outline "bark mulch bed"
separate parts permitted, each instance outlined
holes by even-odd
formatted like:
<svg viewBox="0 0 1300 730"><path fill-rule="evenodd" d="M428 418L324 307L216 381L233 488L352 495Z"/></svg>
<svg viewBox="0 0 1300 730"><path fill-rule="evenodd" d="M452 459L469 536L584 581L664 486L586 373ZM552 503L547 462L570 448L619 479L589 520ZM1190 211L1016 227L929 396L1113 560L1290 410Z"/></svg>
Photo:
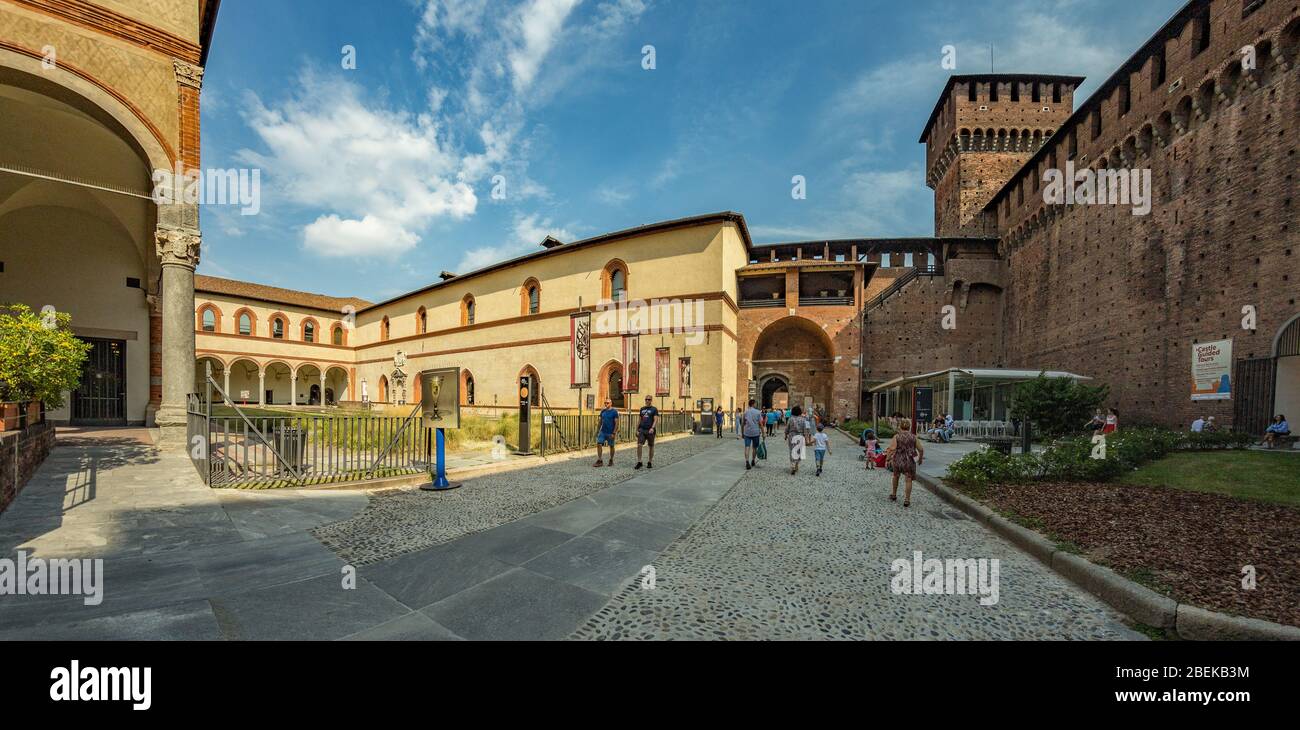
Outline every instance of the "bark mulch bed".
<svg viewBox="0 0 1300 730"><path fill-rule="evenodd" d="M1041 532L1068 548L1077 545L1083 556L1178 600L1212 610L1300 626L1300 509L1169 488L1110 484L1035 483L986 487L971 494L1015 520ZM1256 589L1242 588L1243 566L1255 567Z"/></svg>

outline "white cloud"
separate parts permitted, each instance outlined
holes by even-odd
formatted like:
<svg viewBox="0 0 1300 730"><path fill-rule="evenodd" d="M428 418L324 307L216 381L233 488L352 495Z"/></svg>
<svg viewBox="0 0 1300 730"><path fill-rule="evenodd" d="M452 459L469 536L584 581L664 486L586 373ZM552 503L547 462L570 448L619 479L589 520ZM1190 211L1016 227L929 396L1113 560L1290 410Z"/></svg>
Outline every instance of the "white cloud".
<svg viewBox="0 0 1300 730"><path fill-rule="evenodd" d="M527 88L537 75L539 68L554 45L565 20L581 0L529 0L510 17L508 22L513 32L513 48L507 57L513 74L513 83L516 90L521 91Z"/></svg>
<svg viewBox="0 0 1300 730"><path fill-rule="evenodd" d="M466 252L458 265L458 272L462 273L474 270L536 250L539 245L548 235L567 243L577 238L566 228L553 224L550 218L543 218L537 214L516 215L513 227L513 239L503 245L477 247Z"/></svg>
<svg viewBox="0 0 1300 730"><path fill-rule="evenodd" d="M330 214L319 218L304 228L304 244L307 249L324 256L335 257L345 257L361 255L392 256L403 253L415 247L419 241L419 237L391 221L367 215L360 220L342 219L338 215Z"/></svg>
<svg viewBox="0 0 1300 730"><path fill-rule="evenodd" d="M303 206L326 211L304 231L305 248L330 256L390 254L410 249L420 241L418 233L432 220L441 218L464 219L476 212L477 198L464 171L471 166L440 138L439 127L430 114L418 115L366 102L360 88L349 82L325 79L309 71L303 74L295 94L272 109L251 94L245 119L266 148L266 153L243 149L238 156L244 162L262 168L269 183L281 197ZM376 233L393 237L391 242L378 241ZM325 241L327 235L341 236L337 242Z"/></svg>

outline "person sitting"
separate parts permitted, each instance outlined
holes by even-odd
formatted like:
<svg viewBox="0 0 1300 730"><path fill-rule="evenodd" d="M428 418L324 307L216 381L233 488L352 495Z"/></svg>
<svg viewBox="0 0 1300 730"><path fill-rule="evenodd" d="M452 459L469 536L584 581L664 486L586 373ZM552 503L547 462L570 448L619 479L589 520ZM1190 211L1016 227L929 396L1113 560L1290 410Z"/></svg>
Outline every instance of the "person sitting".
<svg viewBox="0 0 1300 730"><path fill-rule="evenodd" d="M1278 414L1274 418L1271 424L1266 430L1264 438L1264 445L1269 448L1273 448L1276 443L1284 437L1290 436L1290 431L1288 422L1283 414Z"/></svg>
<svg viewBox="0 0 1300 730"><path fill-rule="evenodd" d="M1206 420L1204 416L1200 416L1191 423L1190 430L1194 433L1200 433L1204 431L1206 423Z"/></svg>
<svg viewBox="0 0 1300 730"><path fill-rule="evenodd" d="M1204 428L1204 432L1210 433L1217 432L1218 428L1214 416L1209 416L1206 421Z"/></svg>
<svg viewBox="0 0 1300 730"><path fill-rule="evenodd" d="M932 428L926 432L932 442L938 442L947 443L950 439L944 427L944 423L942 419L936 418L932 424Z"/></svg>
<svg viewBox="0 0 1300 730"><path fill-rule="evenodd" d="M1105 426L1105 422L1099 410L1093 414L1092 418L1085 426L1086 430L1094 432L1098 431Z"/></svg>

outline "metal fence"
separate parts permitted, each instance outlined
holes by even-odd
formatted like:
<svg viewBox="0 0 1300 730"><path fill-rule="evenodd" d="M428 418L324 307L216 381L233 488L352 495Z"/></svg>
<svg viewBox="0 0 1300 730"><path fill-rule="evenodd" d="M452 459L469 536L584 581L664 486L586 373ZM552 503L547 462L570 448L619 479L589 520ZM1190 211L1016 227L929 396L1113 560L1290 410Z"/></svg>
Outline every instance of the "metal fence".
<svg viewBox="0 0 1300 730"><path fill-rule="evenodd" d="M542 453L555 453L593 447L600 424L599 413L585 414L547 414L542 420L540 440ZM657 434L666 434L688 432L694 430L694 418L687 412L661 412ZM635 441L636 431L637 411L620 411L615 436L616 442L629 443Z"/></svg>
<svg viewBox="0 0 1300 730"><path fill-rule="evenodd" d="M433 468L430 432L419 419L419 405L406 416L386 416L367 413L304 413L268 414L257 409L218 405L225 395L211 379L205 392L187 396L188 447L192 463L207 485L215 487L276 488L358 481L428 472ZM569 414L538 408L530 415L531 444L542 456L593 447L600 422L599 413ZM693 431L694 419L690 412L661 413L657 433L666 434ZM637 411L621 411L616 436L619 442L632 442L635 438Z"/></svg>
<svg viewBox="0 0 1300 730"><path fill-rule="evenodd" d="M313 485L373 479L427 472L430 466L427 430L419 424L418 406L406 416L386 416L367 414L267 414L256 410L246 411L238 406L219 406L214 413L212 395L225 396L210 377L206 392L191 394L187 400L188 446L191 460L208 486L266 488Z"/></svg>

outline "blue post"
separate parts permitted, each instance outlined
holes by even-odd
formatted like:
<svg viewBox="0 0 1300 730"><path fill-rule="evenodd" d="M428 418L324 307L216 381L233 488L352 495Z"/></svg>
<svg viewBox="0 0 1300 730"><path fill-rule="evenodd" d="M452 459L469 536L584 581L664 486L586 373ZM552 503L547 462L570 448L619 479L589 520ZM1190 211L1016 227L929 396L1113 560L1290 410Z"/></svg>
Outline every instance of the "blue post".
<svg viewBox="0 0 1300 730"><path fill-rule="evenodd" d="M436 428L436 468L433 481L431 486L422 486L421 488L427 491L433 491L446 490L458 488L461 484L451 484L446 476L445 461L445 434L443 428Z"/></svg>

